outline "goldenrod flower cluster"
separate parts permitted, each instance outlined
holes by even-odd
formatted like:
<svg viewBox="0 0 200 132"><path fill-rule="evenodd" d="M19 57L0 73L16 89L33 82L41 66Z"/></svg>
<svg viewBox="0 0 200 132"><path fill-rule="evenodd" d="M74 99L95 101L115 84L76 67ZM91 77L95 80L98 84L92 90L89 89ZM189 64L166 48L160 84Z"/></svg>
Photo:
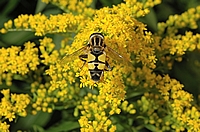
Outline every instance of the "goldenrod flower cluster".
<svg viewBox="0 0 200 132"><path fill-rule="evenodd" d="M157 39L157 51L158 49L160 56L161 54L160 60L163 64L168 66L168 67L170 70L172 66L175 59L177 61L182 61L182 57L185 53L187 51L194 51L195 49L199 49L199 41L200 35L198 34L194 34L190 31L186 31L184 35L180 34L177 34L180 29L185 28L196 29L198 28L197 24L197 20L198 22L200 18L200 6L195 7L197 8L192 8L185 12L180 15L169 16L169 17L165 24L164 22L158 23L158 31L155 35ZM166 37L163 38L163 34L167 34ZM171 55L166 55L169 54Z"/></svg>
<svg viewBox="0 0 200 132"><path fill-rule="evenodd" d="M71 12L75 14L81 13L87 15L93 15L94 9L90 8L90 4L91 5L93 1L91 0L86 0L82 1L78 0L72 0L74 1L70 0L42 0L42 2L44 2L48 4L49 3L51 3L57 6L66 12L69 13Z"/></svg>
<svg viewBox="0 0 200 132"><path fill-rule="evenodd" d="M13 21L9 21L3 25L6 27L2 29L1 30L2 33L9 31L20 31L22 30L35 32L35 35L38 36L42 36L48 33L64 33L67 31L69 32L71 29L71 32L76 32L84 17L79 15L77 16L72 15L74 14L67 14L51 15L48 19L48 17L40 13L33 16L34 15L21 15ZM72 21L73 20L75 21Z"/></svg>
<svg viewBox="0 0 200 132"><path fill-rule="evenodd" d="M12 79L15 74L21 75L21 77L25 77L24 75L28 73L30 71L36 70L38 65L39 65L38 50L39 49L35 48L35 44L30 42L28 42L24 44L24 48L23 49L19 47L15 46L13 46L9 48L1 48L0 51L0 67L1 65L0 74L0 84L2 84L4 80L8 86L12 85Z"/></svg>
<svg viewBox="0 0 200 132"><path fill-rule="evenodd" d="M8 131L9 126L11 126L4 120L8 120L9 122L13 122L11 121L15 120L16 116L23 116L23 117L27 116L27 112L26 110L27 106L30 102L31 101L29 95L27 94L12 94L9 89L5 89L1 90L1 92L3 94L3 98L1 99L0 106L0 120L1 118L0 125L0 130L5 132Z"/></svg>
<svg viewBox="0 0 200 132"><path fill-rule="evenodd" d="M12 80L22 80L29 84L29 95L12 93L8 90L0 90L4 96L1 100L0 110L1 115L0 126L0 131L9 131L9 124L3 120L8 119L10 123L17 116L27 116L26 108L29 107L29 113L36 115L39 111L51 113L58 108L64 110L70 108L75 107L74 116L79 118L80 129L82 132L97 131L116 131L121 128L122 130L139 131L144 128L154 131L200 131L200 113L197 106L193 105L193 95L188 92L184 91L184 85L172 78L167 74L160 74L155 71L167 71L171 69L175 61L181 61L184 54L189 51L199 50L200 34L194 34L190 31L186 31L184 36L179 34L177 30L185 27L193 29L198 27L197 22L200 18L200 6L191 9L180 15L170 16L168 20L164 23L158 23L158 31L154 34L147 30L146 25L136 19L146 15L150 12L149 8L161 3L161 0L148 0L142 3L135 0L126 0L122 3L111 8L105 7L98 10L90 8L92 1L88 0L79 1L73 0L42 0L43 2L54 4L66 12L62 14L46 16L40 13L35 15L21 15L17 18L6 22L0 32L5 33L13 31L29 31L34 32L36 36L44 36L39 40L37 45L32 42L26 42L22 47L18 46L14 46L0 49L0 84L12 85ZM108 56L108 61L113 70L104 72L103 80L97 83L91 80L88 71L87 64L78 59L78 55L74 56L65 56L66 54L70 54L87 45L89 37L93 32L101 32L105 37L105 44L124 57L122 61L118 56ZM64 36L59 46L46 34L61 34ZM124 120L124 126L119 123ZM64 55L66 59L61 59Z"/></svg>

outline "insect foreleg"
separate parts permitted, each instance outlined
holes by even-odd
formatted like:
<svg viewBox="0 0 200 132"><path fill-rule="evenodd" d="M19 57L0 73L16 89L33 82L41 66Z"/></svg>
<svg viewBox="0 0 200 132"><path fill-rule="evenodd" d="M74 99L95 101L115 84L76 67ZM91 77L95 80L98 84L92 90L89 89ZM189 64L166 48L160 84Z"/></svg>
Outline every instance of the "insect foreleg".
<svg viewBox="0 0 200 132"><path fill-rule="evenodd" d="M81 54L83 55L79 55L79 59L83 61L84 63L80 69L82 69L86 62L87 62L88 54Z"/></svg>

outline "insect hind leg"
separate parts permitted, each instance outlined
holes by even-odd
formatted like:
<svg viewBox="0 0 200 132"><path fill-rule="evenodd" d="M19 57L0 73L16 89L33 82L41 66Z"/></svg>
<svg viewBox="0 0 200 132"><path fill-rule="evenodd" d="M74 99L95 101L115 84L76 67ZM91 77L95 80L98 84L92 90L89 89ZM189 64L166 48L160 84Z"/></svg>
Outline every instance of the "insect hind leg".
<svg viewBox="0 0 200 132"><path fill-rule="evenodd" d="M112 69L107 61L105 62L105 66L106 66L104 70L107 71L111 71Z"/></svg>

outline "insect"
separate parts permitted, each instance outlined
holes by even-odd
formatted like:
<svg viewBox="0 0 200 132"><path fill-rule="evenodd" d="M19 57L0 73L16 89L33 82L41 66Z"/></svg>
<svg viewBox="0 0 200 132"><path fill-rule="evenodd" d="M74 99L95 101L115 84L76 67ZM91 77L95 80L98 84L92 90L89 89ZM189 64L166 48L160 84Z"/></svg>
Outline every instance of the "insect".
<svg viewBox="0 0 200 132"><path fill-rule="evenodd" d="M91 79L95 82L102 80L104 73L104 71L110 71L111 69L110 65L108 63L108 58L110 57L114 59L116 59L120 61L123 61L123 57L111 48L106 45L104 40L104 36L100 33L94 33L90 35L89 40L87 45L83 47L71 54L65 56L61 61L61 63L64 63L70 60L70 59L72 60L75 58L73 57L79 56L79 59L83 61L84 62L83 67L87 62L89 72Z"/></svg>

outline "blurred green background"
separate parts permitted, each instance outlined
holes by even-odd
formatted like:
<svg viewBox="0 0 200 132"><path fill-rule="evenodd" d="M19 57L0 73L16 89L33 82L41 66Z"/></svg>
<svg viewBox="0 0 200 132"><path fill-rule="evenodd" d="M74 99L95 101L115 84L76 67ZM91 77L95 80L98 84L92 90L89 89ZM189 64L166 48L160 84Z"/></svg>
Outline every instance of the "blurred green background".
<svg viewBox="0 0 200 132"><path fill-rule="evenodd" d="M73 115L74 108L63 111L55 111L51 114L44 113L40 113L35 116L30 115L25 118L20 118L18 122L13 124L10 131L15 131L18 129L26 130L30 128L31 131L41 131L48 128L48 132L63 131L68 129L68 131L79 131L78 117L77 120ZM172 78L175 78L185 85L184 90L188 91L194 95L197 100L198 95L200 92L200 54L199 50L194 52L187 52L184 56L182 62L176 62L172 69L168 72ZM63 11L54 5L49 4L47 5L39 0L0 0L0 28L2 28L5 21L12 20L17 17L21 14L35 14L40 12L46 15L63 13ZM143 18L138 19L147 24L148 29L154 33L157 29L157 22L164 22L168 19L169 15L180 14L190 8L195 7L200 4L200 0L163 0L162 4L155 6L148 15ZM10 32L6 34L0 34L0 47L8 47L12 45L18 46L23 45L24 42L28 41L32 41L38 44L38 39L43 37L38 37L34 36L34 33L21 31L22 32ZM98 9L102 7L106 6L113 7L111 6L122 2L122 0L94 0L92 7ZM49 35L54 39L54 43L56 43L58 49L61 38L59 35ZM200 33L200 28L192 30L190 29L182 29L178 32L183 35L186 30L191 30L194 34L196 33ZM1 85L0 89L7 87L5 85ZM64 120L70 120L70 122L61 122ZM15 92L14 87L11 91ZM200 22L198 22L199 28L200 26ZM20 83L15 83L13 84L17 85ZM59 122L59 125L55 124ZM36 124L33 127L32 124ZM55 127L49 127L53 125ZM140 1L146 1L142 0Z"/></svg>

